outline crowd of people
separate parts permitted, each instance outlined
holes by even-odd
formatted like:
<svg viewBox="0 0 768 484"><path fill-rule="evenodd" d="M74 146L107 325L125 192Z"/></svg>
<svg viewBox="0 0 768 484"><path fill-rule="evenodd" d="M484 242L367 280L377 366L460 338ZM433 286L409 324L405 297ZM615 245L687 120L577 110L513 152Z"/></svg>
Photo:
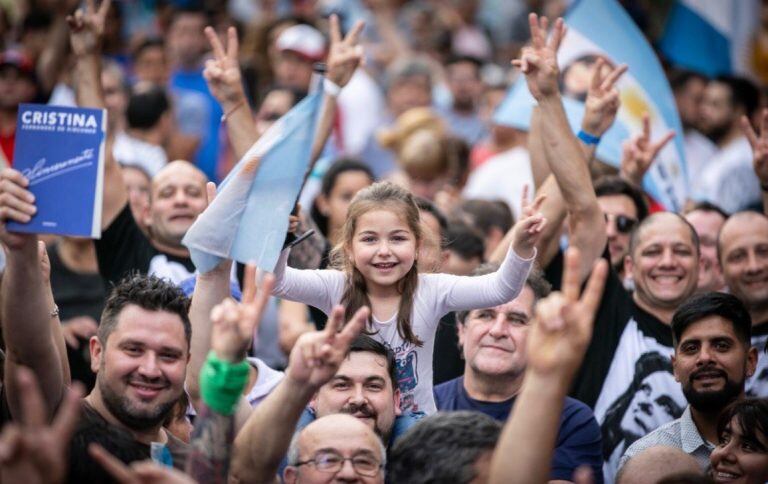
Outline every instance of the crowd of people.
<svg viewBox="0 0 768 484"><path fill-rule="evenodd" d="M665 65L684 132L654 133L647 114L639 133L625 141L618 170L595 156L600 139L614 125L622 100L617 86L628 68L597 57L588 67L581 131L573 132L565 110L557 54L566 32L563 1L244 1L229 2L28 0L0 10L0 199L2 370L0 397L0 482L207 483L211 482L522 483L768 483L768 107L760 75L711 77ZM183 237L217 196L217 185L240 162L236 177L258 177L261 159L245 156L265 132L308 94L324 93L311 153L312 170L297 202L276 268L225 260L208 272L197 271ZM11 232L5 222L28 223L38 212L29 181L13 162L18 105L32 102L103 109L107 114L100 239ZM689 197L682 212L669 211L643 190L643 178L666 145L677 137L685 148ZM496 123L492 116L516 76L523 79L536 102L527 132ZM636 20L654 16L639 7L629 10Z"/></svg>

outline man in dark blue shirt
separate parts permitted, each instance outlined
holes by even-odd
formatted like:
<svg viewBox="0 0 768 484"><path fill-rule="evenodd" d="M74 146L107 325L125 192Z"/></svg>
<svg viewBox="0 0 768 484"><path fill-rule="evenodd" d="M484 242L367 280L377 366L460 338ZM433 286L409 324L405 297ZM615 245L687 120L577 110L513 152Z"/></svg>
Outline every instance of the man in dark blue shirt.
<svg viewBox="0 0 768 484"><path fill-rule="evenodd" d="M435 387L434 392L438 411L468 410L480 412L500 421L506 421L522 384L527 360L526 353L526 339L529 325L532 321L535 302L549 293L549 286L539 273L532 272L518 298L500 306L457 313L457 329L465 363L464 376L449 381ZM602 482L602 457L600 429L591 410L584 404L568 397L564 404L550 477L551 481L572 481L573 472L580 466L587 465L593 469L596 482ZM490 268L482 267L476 275L487 273Z"/></svg>

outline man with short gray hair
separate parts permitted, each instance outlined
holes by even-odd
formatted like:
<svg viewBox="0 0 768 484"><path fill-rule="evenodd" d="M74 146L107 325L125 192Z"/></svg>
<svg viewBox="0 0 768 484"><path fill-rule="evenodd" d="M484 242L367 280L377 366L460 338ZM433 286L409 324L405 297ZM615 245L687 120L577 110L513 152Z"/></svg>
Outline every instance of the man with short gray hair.
<svg viewBox="0 0 768 484"><path fill-rule="evenodd" d="M383 469L386 464L386 454L382 441L371 428L356 418L345 414L334 414L317 419L295 435L291 442L288 453L288 466L284 472L284 481L288 484L301 483L326 483L331 475L345 482L359 482L367 484L377 484L385 482Z"/></svg>
<svg viewBox="0 0 768 484"><path fill-rule="evenodd" d="M469 410L483 413L501 422L507 420L523 382L523 378L527 364L526 342L535 302L549 293L550 287L541 274L534 271L529 276L520 294L510 302L491 308L484 308L457 313L457 329L465 363L464 375L439 385L434 388L436 405L439 411ZM580 465L588 465L593 469L597 482L601 482L602 455L600 430L592 412L586 405L572 398L566 398L561 419L550 479L571 481L574 472ZM493 266L487 265L479 268L474 275L481 275L492 270Z"/></svg>

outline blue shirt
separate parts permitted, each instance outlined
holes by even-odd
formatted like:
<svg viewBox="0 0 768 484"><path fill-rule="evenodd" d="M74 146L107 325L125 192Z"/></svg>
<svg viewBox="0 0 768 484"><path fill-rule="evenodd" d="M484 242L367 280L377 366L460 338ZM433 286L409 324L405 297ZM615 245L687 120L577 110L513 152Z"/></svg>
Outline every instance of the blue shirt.
<svg viewBox="0 0 768 484"><path fill-rule="evenodd" d="M571 481L573 473L580 465L587 465L592 468L596 483L602 483L602 465L603 465L600 429L591 410L584 403L566 396L555 447L550 479ZM503 402L486 402L473 399L468 395L464 386L462 376L434 387L435 400L438 411L454 411L465 410L481 412L501 422L506 421L512 409L515 397Z"/></svg>
<svg viewBox="0 0 768 484"><path fill-rule="evenodd" d="M211 181L218 181L216 175L217 165L220 154L220 132L222 111L220 106L209 90L201 68L193 71L173 71L170 81L171 91L174 95L175 113L177 124L180 131L185 134L194 135L200 137L200 145L193 161L206 175Z"/></svg>

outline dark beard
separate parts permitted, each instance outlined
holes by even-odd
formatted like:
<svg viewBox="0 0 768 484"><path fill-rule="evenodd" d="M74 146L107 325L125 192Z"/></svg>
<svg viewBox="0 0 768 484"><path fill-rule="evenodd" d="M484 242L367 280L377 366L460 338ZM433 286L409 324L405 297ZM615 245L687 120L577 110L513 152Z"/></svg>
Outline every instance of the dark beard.
<svg viewBox="0 0 768 484"><path fill-rule="evenodd" d="M144 412L140 413L132 409L130 400L126 397L115 392L101 379L97 378L97 384L105 405L111 414L129 429L138 431L145 430L160 426L165 419L170 415L176 403L176 399L167 402L159 403L148 413Z"/></svg>
<svg viewBox="0 0 768 484"><path fill-rule="evenodd" d="M723 371L723 375L726 379L725 385L721 390L700 392L693 390L693 384L692 380L696 373L692 374L687 385L683 385L682 391L691 407L700 412L707 414L711 414L718 413L730 403L735 400L742 394L744 387L744 378L740 381L730 381ZM704 371L718 371L710 369Z"/></svg>
<svg viewBox="0 0 768 484"><path fill-rule="evenodd" d="M731 125L727 123L711 128L705 135L714 143L718 145L724 139L731 129Z"/></svg>
<svg viewBox="0 0 768 484"><path fill-rule="evenodd" d="M464 99L456 100L455 98L453 106L455 111L462 114L474 114L475 106L475 102L471 99Z"/></svg>
<svg viewBox="0 0 768 484"><path fill-rule="evenodd" d="M346 414L353 416L357 413L362 413L364 417L373 419L374 423L374 431L381 439L387 441L383 438L389 436L384 434L384 430L378 427L378 416L376 411L368 405L364 403L360 405L352 403L351 404L344 406L339 413Z"/></svg>

